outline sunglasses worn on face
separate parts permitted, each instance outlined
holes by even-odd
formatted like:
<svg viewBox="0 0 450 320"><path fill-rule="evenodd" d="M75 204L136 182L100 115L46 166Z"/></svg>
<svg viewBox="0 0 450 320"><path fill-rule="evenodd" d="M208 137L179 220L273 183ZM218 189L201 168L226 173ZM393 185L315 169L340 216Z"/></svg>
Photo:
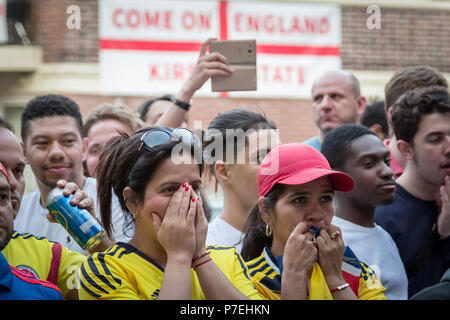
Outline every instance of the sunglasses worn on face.
<svg viewBox="0 0 450 320"><path fill-rule="evenodd" d="M150 149L154 149L158 146L174 141L182 142L184 145L192 147L194 150L199 149L201 150L201 143L199 137L195 133L188 129L184 128L177 128L173 129L167 128L162 128L149 131L143 134L140 139L141 143L137 151L141 151L142 147L144 146Z"/></svg>

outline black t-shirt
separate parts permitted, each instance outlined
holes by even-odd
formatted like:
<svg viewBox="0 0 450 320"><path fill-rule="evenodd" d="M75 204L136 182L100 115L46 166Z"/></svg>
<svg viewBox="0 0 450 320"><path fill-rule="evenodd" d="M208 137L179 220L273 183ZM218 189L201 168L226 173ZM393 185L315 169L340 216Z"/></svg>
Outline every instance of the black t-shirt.
<svg viewBox="0 0 450 320"><path fill-rule="evenodd" d="M433 232L433 228L437 221L440 210L435 201L422 200L410 194L400 185L396 184L395 200L392 204L377 207L375 211L375 221L389 233L395 242L399 250L400 255L406 269L409 281L408 289L409 297L426 287L433 285L439 282L447 268L450 267L450 237L440 240L435 232Z"/></svg>

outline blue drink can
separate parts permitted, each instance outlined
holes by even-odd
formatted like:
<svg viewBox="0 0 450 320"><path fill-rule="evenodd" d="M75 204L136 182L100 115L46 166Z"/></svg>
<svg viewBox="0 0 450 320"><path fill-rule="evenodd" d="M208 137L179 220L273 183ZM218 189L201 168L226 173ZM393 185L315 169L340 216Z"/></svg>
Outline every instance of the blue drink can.
<svg viewBox="0 0 450 320"><path fill-rule="evenodd" d="M49 194L47 198L46 205L51 214L53 214L58 222L64 227L83 250L89 250L99 244L104 233L103 227L99 223L86 209L82 209L77 206L70 205L70 200L73 196L72 194L68 196L64 196L61 188L56 187Z"/></svg>

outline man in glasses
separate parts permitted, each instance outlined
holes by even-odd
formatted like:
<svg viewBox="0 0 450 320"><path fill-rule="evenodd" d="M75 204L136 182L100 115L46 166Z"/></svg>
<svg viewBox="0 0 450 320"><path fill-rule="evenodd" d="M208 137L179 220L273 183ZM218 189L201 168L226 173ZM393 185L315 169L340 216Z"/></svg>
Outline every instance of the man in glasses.
<svg viewBox="0 0 450 320"><path fill-rule="evenodd" d="M74 193L80 201L78 205L83 208L89 206L89 200L96 217L100 216L97 204L97 181L93 178L86 178L83 173L83 157L84 147L82 139L83 129L81 114L78 105L69 98L59 95L46 95L34 98L27 104L22 115L22 126L21 130L24 147L25 158L34 173L38 186L38 190L24 196L15 223L16 231L29 233L39 236L43 236L52 241L59 242L73 251L85 253L82 249L61 225L49 221L48 211L45 207L45 202L48 194L56 186L58 181L63 180L71 183L74 187ZM112 201L113 219L115 241L127 241L128 237L123 233L123 214L117 201ZM112 241L105 238L102 244L105 250Z"/></svg>

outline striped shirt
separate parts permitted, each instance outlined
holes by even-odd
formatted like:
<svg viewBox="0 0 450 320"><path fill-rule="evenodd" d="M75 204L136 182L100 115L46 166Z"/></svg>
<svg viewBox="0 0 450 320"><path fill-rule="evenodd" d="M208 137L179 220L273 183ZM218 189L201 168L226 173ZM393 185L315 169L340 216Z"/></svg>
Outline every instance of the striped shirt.
<svg viewBox="0 0 450 320"><path fill-rule="evenodd" d="M164 275L164 268L142 252L130 244L119 242L104 252L91 254L81 267L79 275L80 284L79 293L80 299L106 299L127 300L142 299L140 300L157 299L159 294ZM261 299L253 285L244 262L234 247L209 246L210 257L233 285L245 295L253 299ZM195 272L191 268L192 290L192 300L203 300L205 297Z"/></svg>
<svg viewBox="0 0 450 320"><path fill-rule="evenodd" d="M369 300L386 299L384 293L385 289L369 266L358 260L350 248L346 245L342 266L342 273L345 280L358 298L362 300ZM259 257L247 262L247 266L251 277L255 286L258 290L261 296L270 300L277 300L281 299L281 273L280 269L282 257L275 259L271 252L270 248L266 247ZM326 283L325 278L317 261L313 267L310 284L309 295L309 300L326 300L333 299L332 295Z"/></svg>

